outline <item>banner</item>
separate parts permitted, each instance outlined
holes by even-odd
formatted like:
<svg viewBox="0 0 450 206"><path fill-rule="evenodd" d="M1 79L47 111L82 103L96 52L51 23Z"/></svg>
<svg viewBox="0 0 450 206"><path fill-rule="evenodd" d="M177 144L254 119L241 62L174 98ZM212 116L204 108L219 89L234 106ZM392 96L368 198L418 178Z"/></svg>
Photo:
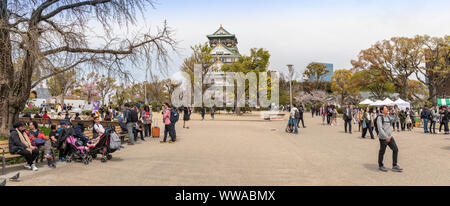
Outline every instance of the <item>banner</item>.
<svg viewBox="0 0 450 206"><path fill-rule="evenodd" d="M438 105L441 106L449 106L450 104L450 99L438 99Z"/></svg>

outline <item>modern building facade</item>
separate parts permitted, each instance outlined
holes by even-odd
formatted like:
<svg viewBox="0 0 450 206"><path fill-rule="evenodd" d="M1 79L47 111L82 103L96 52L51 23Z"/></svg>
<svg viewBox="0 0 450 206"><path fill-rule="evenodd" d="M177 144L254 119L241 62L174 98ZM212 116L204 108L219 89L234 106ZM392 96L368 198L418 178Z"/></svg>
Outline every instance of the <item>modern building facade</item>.
<svg viewBox="0 0 450 206"><path fill-rule="evenodd" d="M324 82L330 82L334 71L334 67L333 64L328 63L312 62L308 65L308 66L312 64L320 64L324 65L329 72L330 73L328 73L322 77L321 78L319 81ZM316 81L316 79L312 78L311 77L310 81Z"/></svg>

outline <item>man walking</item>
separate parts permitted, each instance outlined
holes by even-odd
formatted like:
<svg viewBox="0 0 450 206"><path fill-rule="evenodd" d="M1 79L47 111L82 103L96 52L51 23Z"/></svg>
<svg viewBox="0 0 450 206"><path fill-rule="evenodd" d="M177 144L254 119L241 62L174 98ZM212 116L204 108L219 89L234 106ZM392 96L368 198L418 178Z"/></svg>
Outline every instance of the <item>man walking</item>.
<svg viewBox="0 0 450 206"><path fill-rule="evenodd" d="M298 121L297 117L299 117L299 110L297 109L295 103L291 109L290 114L290 118L293 119L294 123L294 134L298 134Z"/></svg>
<svg viewBox="0 0 450 206"><path fill-rule="evenodd" d="M423 120L424 126L424 133L428 133L428 123L429 119L428 119L430 115L428 109L428 108L426 105L425 108L422 110L421 115L421 119Z"/></svg>
<svg viewBox="0 0 450 206"><path fill-rule="evenodd" d="M351 106L346 105L346 108L344 109L344 113L343 117L345 122L344 127L345 125L345 132L346 134L348 130L351 135L352 133L352 126L351 121L352 123L353 114L351 113L353 113L351 108L349 107ZM348 129L347 131L347 127L348 125Z"/></svg>
<svg viewBox="0 0 450 206"><path fill-rule="evenodd" d="M124 115L125 117L126 127L127 129L129 142L128 145L134 145L135 141L134 140L134 135L133 131L134 127L137 122L138 118L137 117L137 112L135 111L130 109L130 105L127 103L124 105L125 109Z"/></svg>
<svg viewBox="0 0 450 206"><path fill-rule="evenodd" d="M391 125L391 120L389 116L388 117L389 110L387 106L383 106L383 108L381 112L382 114L377 119L378 135L380 143L380 147L378 159L379 169L380 170L387 173L388 169L384 167L383 162L384 155L386 150L386 147L389 146L393 152L393 166L392 170L396 172L401 172L404 170L398 166L397 163L398 155L398 151L399 151L393 136L390 134L392 134Z"/></svg>
<svg viewBox="0 0 450 206"><path fill-rule="evenodd" d="M450 106L446 108L446 107L443 108L444 112L444 116L443 121L444 121L445 131L444 129L445 134L449 134L449 129L450 113Z"/></svg>
<svg viewBox="0 0 450 206"><path fill-rule="evenodd" d="M298 108L299 114L297 119L296 117L297 121L297 127L299 127L299 122L302 121L302 124L303 128L306 128L304 124L303 113L304 115L304 110L303 106L300 106L299 110Z"/></svg>

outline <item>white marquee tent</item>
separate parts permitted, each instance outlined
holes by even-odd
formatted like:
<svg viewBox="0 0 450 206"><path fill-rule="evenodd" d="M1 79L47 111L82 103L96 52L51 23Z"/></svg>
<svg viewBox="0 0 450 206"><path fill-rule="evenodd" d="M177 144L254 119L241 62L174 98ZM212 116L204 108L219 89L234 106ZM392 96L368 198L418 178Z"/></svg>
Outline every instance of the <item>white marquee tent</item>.
<svg viewBox="0 0 450 206"><path fill-rule="evenodd" d="M373 104L370 104L370 106L380 106L384 105L384 102L380 100L376 100Z"/></svg>
<svg viewBox="0 0 450 206"><path fill-rule="evenodd" d="M401 109L406 110L406 108L411 108L411 104L410 103L405 101L400 98L398 100L394 102L396 106L397 104L400 110L403 110Z"/></svg>
<svg viewBox="0 0 450 206"><path fill-rule="evenodd" d="M372 105L374 102L371 100L369 99L367 99L358 104L365 105Z"/></svg>
<svg viewBox="0 0 450 206"><path fill-rule="evenodd" d="M395 105L394 101L390 100L392 99L387 98L383 101L384 105L390 106L394 106Z"/></svg>

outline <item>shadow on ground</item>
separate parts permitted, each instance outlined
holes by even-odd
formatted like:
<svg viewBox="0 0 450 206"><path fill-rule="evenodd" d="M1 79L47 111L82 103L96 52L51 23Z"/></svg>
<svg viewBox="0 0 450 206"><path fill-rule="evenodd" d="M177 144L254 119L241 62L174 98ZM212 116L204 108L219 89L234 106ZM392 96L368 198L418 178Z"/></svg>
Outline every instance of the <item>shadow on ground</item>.
<svg viewBox="0 0 450 206"><path fill-rule="evenodd" d="M371 171L378 171L378 165L376 164L364 164L363 166L367 169Z"/></svg>
<svg viewBox="0 0 450 206"><path fill-rule="evenodd" d="M448 147L442 147L442 149L446 150L450 150L450 146L446 146Z"/></svg>

